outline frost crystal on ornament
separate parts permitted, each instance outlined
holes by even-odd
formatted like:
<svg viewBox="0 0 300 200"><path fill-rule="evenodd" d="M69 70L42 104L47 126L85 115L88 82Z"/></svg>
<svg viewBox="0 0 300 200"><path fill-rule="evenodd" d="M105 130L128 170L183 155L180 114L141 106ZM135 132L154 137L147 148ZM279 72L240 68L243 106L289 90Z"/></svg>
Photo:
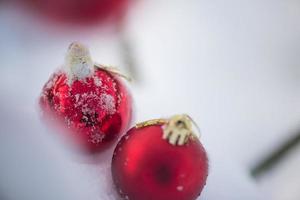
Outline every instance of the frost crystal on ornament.
<svg viewBox="0 0 300 200"><path fill-rule="evenodd" d="M114 98L110 95L106 94L101 94L100 99L100 101L102 105L101 105L103 109L107 111L108 113L112 115L113 114L116 112L115 106L115 102Z"/></svg>
<svg viewBox="0 0 300 200"><path fill-rule="evenodd" d="M97 78L99 77L94 77L94 84L99 87L103 84L102 83L101 79Z"/></svg>
<svg viewBox="0 0 300 200"><path fill-rule="evenodd" d="M102 142L103 139L105 135L101 133L95 133L91 134L91 142L95 144L97 144L101 142Z"/></svg>

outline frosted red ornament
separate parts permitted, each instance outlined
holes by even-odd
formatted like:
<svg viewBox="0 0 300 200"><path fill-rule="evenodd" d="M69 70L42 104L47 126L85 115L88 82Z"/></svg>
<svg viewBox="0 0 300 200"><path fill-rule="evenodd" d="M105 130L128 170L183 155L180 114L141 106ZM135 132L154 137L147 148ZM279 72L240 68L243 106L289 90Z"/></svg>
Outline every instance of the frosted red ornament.
<svg viewBox="0 0 300 200"><path fill-rule="evenodd" d="M130 0L21 0L25 3L30 7L36 12L48 17L49 19L61 22L77 23L81 24L92 23L100 21L109 20L107 19L117 20L121 19L126 11L129 4Z"/></svg>
<svg viewBox="0 0 300 200"><path fill-rule="evenodd" d="M121 81L117 72L105 67L96 66L91 59L88 49L80 43L72 43L68 50L64 67L52 75L43 88L39 103L47 122L51 121L59 125L63 132L82 147L91 152L97 152L109 146L126 128L130 123L132 108L132 99L124 83Z"/></svg>
<svg viewBox="0 0 300 200"><path fill-rule="evenodd" d="M186 115L177 115L167 120L161 119L144 122L129 130L121 139L115 149L112 161L112 174L115 185L119 193L123 199L138 200L195 200L200 194L206 182L208 171L208 164L206 152L195 134L193 133L191 119Z"/></svg>

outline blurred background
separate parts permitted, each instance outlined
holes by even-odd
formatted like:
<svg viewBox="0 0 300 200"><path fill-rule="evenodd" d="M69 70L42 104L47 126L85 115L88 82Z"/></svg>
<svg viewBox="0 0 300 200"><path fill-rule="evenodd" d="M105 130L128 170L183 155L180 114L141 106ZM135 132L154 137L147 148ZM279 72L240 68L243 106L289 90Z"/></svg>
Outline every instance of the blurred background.
<svg viewBox="0 0 300 200"><path fill-rule="evenodd" d="M300 0L229 0L225 1L219 0L87 0L0 0L0 7L0 155L0 200L33 200L38 199L49 200L58 199L113 200L117 198L110 179L110 169L111 149L102 155L98 164L84 162L73 159L73 155L62 146L40 120L37 103L42 87L54 70L63 64L65 52L72 41L81 41L89 47L94 60L99 63L115 66L133 77L131 89L135 102L135 122L168 116L177 113L189 113L200 126L202 133L201 140L208 152L210 163L210 172L207 184L200 199L207 200L251 200L255 199L298 200L300 196L300 176L298 172L300 163Z"/></svg>

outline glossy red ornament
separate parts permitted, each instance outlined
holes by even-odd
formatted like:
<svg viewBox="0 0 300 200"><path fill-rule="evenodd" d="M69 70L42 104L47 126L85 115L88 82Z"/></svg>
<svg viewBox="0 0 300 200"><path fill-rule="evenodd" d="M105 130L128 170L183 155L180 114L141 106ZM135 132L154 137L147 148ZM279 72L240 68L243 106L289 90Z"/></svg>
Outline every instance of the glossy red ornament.
<svg viewBox="0 0 300 200"><path fill-rule="evenodd" d="M125 131L130 122L132 109L131 106L132 101L129 93L123 82L119 78L117 74L105 68L96 67L90 58L88 50L82 45L74 42L69 49L64 68L53 74L50 79L45 85L42 92L39 103L45 117L47 121L51 121L58 124L66 134L87 150L91 152L97 152L107 147L118 138L121 132Z"/></svg>
<svg viewBox="0 0 300 200"><path fill-rule="evenodd" d="M48 17L49 19L64 22L78 23L83 24L90 23L107 20L107 19L118 20L123 17L127 9L130 0L22 0L36 12Z"/></svg>
<svg viewBox="0 0 300 200"><path fill-rule="evenodd" d="M206 182L208 171L208 164L206 152L198 139L192 132L190 125L190 119L183 115L173 116L170 120L153 120L139 124L135 127L129 130L121 139L115 149L112 161L112 174L114 182L119 193L123 199L138 200L195 200L200 194Z"/></svg>

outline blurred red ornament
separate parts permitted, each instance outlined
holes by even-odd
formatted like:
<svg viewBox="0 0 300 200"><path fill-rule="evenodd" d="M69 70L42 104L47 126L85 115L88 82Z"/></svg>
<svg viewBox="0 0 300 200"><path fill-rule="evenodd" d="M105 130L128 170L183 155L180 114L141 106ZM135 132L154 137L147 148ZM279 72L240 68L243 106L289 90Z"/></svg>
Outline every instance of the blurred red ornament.
<svg viewBox="0 0 300 200"><path fill-rule="evenodd" d="M127 10L128 5L130 0L21 0L27 5L31 7L35 11L43 15L48 17L49 19L58 21L83 24L90 23L107 20L108 19L119 20L123 17Z"/></svg>
<svg viewBox="0 0 300 200"><path fill-rule="evenodd" d="M64 132L70 134L74 140L90 152L97 152L107 147L118 138L121 132L125 131L130 122L132 109L131 105L132 101L130 94L122 81L118 77L117 73L106 68L96 67L89 55L89 51L82 45L74 42L69 48L64 68L53 74L48 82L44 86L40 100L40 106L47 120L58 124L63 127Z"/></svg>
<svg viewBox="0 0 300 200"><path fill-rule="evenodd" d="M177 115L168 120L151 120L137 125L128 131L121 139L115 149L112 161L112 173L113 179L118 191L123 199L138 200L195 200L200 194L206 182L208 171L208 164L206 152L197 137L193 134L191 126L191 119L186 115Z"/></svg>

